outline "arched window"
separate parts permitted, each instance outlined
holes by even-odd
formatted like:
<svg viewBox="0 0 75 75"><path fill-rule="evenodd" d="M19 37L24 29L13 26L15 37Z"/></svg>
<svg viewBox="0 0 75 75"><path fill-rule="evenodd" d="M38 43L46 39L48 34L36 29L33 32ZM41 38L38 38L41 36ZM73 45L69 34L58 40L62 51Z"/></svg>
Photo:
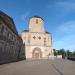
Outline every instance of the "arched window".
<svg viewBox="0 0 75 75"><path fill-rule="evenodd" d="M38 24L38 19L36 19L36 24Z"/></svg>

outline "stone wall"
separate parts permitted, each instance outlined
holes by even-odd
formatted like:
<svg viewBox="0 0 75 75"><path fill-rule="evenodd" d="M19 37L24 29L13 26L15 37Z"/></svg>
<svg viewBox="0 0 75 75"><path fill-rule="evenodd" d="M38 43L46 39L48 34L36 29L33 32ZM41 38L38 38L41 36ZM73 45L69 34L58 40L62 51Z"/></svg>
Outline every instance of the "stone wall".
<svg viewBox="0 0 75 75"><path fill-rule="evenodd" d="M9 62L16 61L19 59L24 59L25 58L25 54L24 49L25 51L24 46L22 40L16 31L13 31L15 30L11 28L15 28L12 26L16 26L12 24L11 20L8 16L3 13L3 16L5 16L9 18L11 23L7 23L8 21L5 22L6 18L5 20L5 17L2 17L2 12L0 12L0 64ZM10 27L6 24L10 24L11 27Z"/></svg>

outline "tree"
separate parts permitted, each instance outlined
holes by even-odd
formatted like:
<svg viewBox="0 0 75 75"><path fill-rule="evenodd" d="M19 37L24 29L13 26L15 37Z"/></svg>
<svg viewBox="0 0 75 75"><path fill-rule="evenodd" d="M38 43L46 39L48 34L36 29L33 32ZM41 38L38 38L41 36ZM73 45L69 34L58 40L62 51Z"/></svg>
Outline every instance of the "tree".
<svg viewBox="0 0 75 75"><path fill-rule="evenodd" d="M69 51L71 50L67 50L66 53L67 58L68 57L72 57L72 52Z"/></svg>
<svg viewBox="0 0 75 75"><path fill-rule="evenodd" d="M57 56L58 54L56 49L53 49L54 53L54 56Z"/></svg>
<svg viewBox="0 0 75 75"><path fill-rule="evenodd" d="M58 49L58 55L62 55L65 54L65 50L64 49L60 49L59 51Z"/></svg>
<svg viewBox="0 0 75 75"><path fill-rule="evenodd" d="M73 51L72 56L73 57L75 57L75 51Z"/></svg>
<svg viewBox="0 0 75 75"><path fill-rule="evenodd" d="M64 49L60 49L59 51L58 49L58 55L62 55L62 58L65 58L66 54L65 50Z"/></svg>

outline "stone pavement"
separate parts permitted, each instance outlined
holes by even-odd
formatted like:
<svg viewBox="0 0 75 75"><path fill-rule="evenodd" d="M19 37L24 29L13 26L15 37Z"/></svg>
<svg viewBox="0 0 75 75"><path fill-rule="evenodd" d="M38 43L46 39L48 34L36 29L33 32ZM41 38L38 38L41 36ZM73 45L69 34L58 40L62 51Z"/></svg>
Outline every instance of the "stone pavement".
<svg viewBox="0 0 75 75"><path fill-rule="evenodd" d="M25 60L17 62L7 64L1 65L0 66L0 75L75 75L75 61L72 61L60 59L55 59L53 60Z"/></svg>
<svg viewBox="0 0 75 75"><path fill-rule="evenodd" d="M75 61L67 60L60 59L56 59L53 61L54 60L50 61L55 69L61 74L59 75L75 75Z"/></svg>

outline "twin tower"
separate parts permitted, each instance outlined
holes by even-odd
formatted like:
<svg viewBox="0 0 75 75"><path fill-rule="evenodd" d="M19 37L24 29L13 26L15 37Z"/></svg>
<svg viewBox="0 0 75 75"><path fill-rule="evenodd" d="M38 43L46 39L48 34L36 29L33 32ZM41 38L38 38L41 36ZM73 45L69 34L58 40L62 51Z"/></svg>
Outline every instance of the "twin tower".
<svg viewBox="0 0 75 75"><path fill-rule="evenodd" d="M24 44L25 42L25 54L27 59L48 59L49 56L53 56L52 43L52 37L50 33L45 31L44 25L44 21L41 17L37 16L34 16L30 18L29 23L29 30L24 30L21 35L23 42Z"/></svg>

